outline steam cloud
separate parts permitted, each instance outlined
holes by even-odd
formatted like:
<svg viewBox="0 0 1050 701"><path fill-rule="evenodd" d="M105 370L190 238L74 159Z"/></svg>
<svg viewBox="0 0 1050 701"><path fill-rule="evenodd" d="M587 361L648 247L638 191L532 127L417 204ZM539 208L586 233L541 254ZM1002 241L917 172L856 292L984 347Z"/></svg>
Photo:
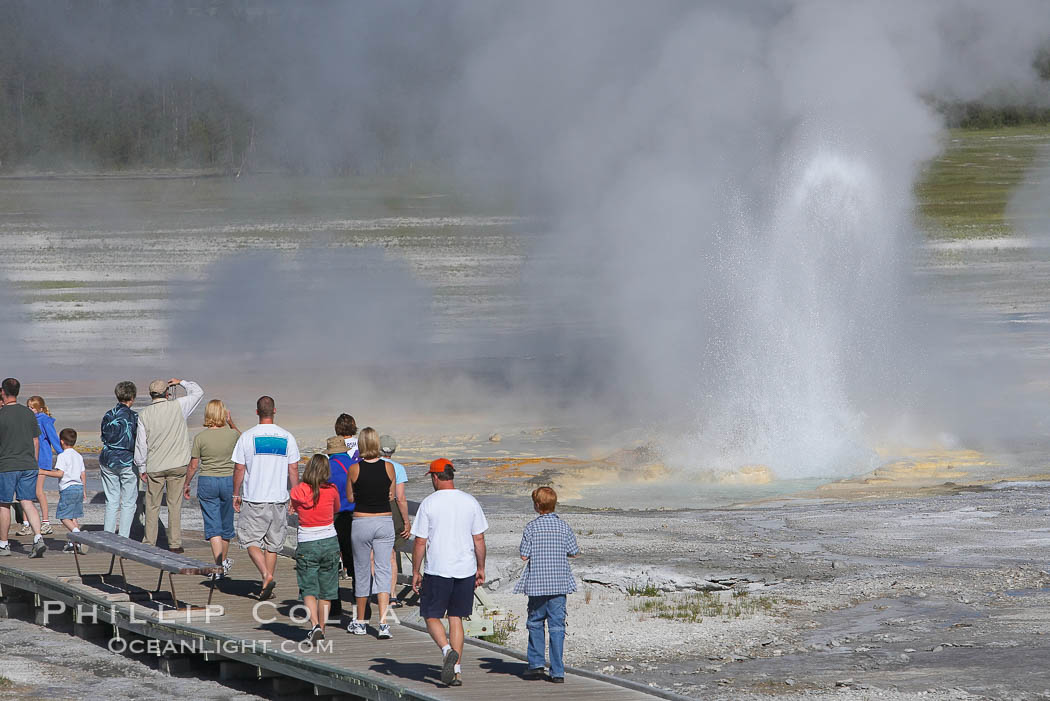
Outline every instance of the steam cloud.
<svg viewBox="0 0 1050 701"><path fill-rule="evenodd" d="M566 388L585 413L613 404L618 418L686 437L676 445L679 463L716 467L761 461L788 477L858 470L868 460L872 436L939 382L916 327L924 323L909 292L910 252L915 242L912 188L920 166L937 152L941 125L927 98L973 99L1007 87L1015 94L1036 94L1040 88L1030 62L1050 32L1050 14L1040 2L771 2L765 3L575 2L352 3L266 11L288 12L287 28L264 46L242 45L218 24L211 35L182 37L177 27L135 35L150 69L173 66L225 85L255 109L270 109L280 144L323 168L332 151L379 148L362 134L397 133L384 147L393 161L440 161L480 188L515 192L524 212L554 223L530 257L520 292L532 313L512 336L516 356L539 356L542 372L526 361L506 369L506 377L566 402ZM213 342L271 331L266 314L244 316L233 328L197 316L175 324L175 335ZM329 290L308 286L289 299L287 278L266 306L322 326L336 310L308 303ZM237 289L279 278L272 260L225 263L213 273ZM101 48L70 27L66 45L82 59L113 60L112 47ZM416 325L389 333L391 348L419 347ZM412 301L397 310L425 325ZM230 290L221 285L200 295L225 297Z"/></svg>

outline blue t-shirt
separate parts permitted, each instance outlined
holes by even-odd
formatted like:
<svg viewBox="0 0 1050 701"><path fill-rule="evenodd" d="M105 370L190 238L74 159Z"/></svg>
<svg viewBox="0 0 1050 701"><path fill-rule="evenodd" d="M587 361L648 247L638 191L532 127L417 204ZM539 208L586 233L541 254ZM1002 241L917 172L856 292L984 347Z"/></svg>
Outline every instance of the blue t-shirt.
<svg viewBox="0 0 1050 701"><path fill-rule="evenodd" d="M395 473L395 484L402 484L408 481L406 469L399 463L384 457L383 459L390 463L394 467Z"/></svg>
<svg viewBox="0 0 1050 701"><path fill-rule="evenodd" d="M60 444L60 440L55 429L55 420L50 416L42 412L35 414L40 430L38 460L38 467L42 470L50 470L52 466L52 452L59 454L63 451Z"/></svg>
<svg viewBox="0 0 1050 701"><path fill-rule="evenodd" d="M347 501L346 491L349 467L359 461L350 456L347 452L330 455L330 483L336 487L339 493L340 501L339 513L344 512L353 511L355 507L354 502Z"/></svg>

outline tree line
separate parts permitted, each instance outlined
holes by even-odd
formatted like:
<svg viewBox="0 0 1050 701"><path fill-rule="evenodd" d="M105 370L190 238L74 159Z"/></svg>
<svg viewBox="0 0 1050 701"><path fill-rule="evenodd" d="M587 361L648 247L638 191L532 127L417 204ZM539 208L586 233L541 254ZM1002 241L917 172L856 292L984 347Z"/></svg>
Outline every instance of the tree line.
<svg viewBox="0 0 1050 701"><path fill-rule="evenodd" d="M455 45L455 27L442 26L439 5L420 4L412 20L432 35L425 41L368 6L319 1L301 4L253 0L0 0L0 172L61 170L200 169L229 174L255 169L334 173L367 173L399 171L443 157L428 113L456 59L454 48L438 56L427 47ZM989 127L1050 122L1050 107L1003 101L935 102L951 127ZM1043 78L1050 81L1050 49L1045 49L1034 61ZM354 8L351 22L325 27L326 15L346 20L348 7Z"/></svg>

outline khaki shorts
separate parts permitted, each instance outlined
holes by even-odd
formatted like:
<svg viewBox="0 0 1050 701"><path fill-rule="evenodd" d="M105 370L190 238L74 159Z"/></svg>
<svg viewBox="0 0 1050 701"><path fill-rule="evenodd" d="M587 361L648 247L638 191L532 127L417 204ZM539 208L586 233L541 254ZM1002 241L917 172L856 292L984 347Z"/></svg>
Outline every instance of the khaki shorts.
<svg viewBox="0 0 1050 701"><path fill-rule="evenodd" d="M282 551L285 545L288 510L288 502L276 503L243 501L237 525L237 536L243 547L256 547L271 552L278 553Z"/></svg>

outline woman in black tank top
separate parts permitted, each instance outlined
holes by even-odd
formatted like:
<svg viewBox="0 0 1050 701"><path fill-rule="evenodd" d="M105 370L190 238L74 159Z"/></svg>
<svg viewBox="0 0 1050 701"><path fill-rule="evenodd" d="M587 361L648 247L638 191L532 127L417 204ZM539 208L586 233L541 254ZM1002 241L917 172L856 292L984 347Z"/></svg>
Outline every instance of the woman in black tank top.
<svg viewBox="0 0 1050 701"><path fill-rule="evenodd" d="M353 464L349 469L348 476L353 486L355 501L354 518L381 516L392 516L389 495L393 493L394 471L393 466L388 462L380 459L366 460L362 458L360 462Z"/></svg>
<svg viewBox="0 0 1050 701"><path fill-rule="evenodd" d="M375 575L371 578L364 574L355 578L356 615L348 628L349 632L360 635L366 634L364 613L373 582L378 599L379 617L378 634L380 638L391 638L389 625L384 622L390 598L390 583L392 579L391 561L395 537L390 503L393 498L395 473L391 463L379 459L380 445L378 433L370 427L362 430L359 435L358 449L361 461L350 466L348 476L355 505L351 536L355 573L369 573L374 561Z"/></svg>

